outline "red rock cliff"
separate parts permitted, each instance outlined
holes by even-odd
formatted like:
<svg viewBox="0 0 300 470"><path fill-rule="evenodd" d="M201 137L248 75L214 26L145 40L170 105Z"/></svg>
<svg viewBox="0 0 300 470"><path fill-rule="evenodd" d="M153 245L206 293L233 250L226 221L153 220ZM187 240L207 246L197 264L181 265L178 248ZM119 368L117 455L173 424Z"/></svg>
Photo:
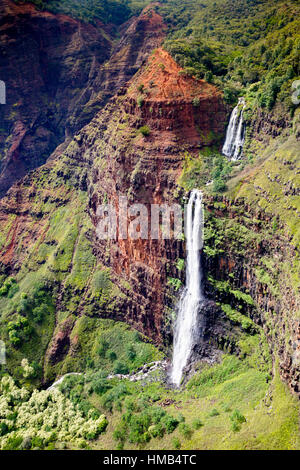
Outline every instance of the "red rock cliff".
<svg viewBox="0 0 300 470"><path fill-rule="evenodd" d="M215 87L205 82L185 76L167 52L162 49L157 49L130 83L128 89L121 90L119 94L75 139L78 146L77 152L69 153L69 157L93 166L88 179L88 188L90 200L90 213L95 226L99 222L96 214L98 206L106 201L118 208L119 195L126 195L131 203L144 203L150 212L151 203L164 203L173 204L176 200L176 181L181 171L185 152L197 153L201 147L216 143L219 135L224 132L224 124L226 113L221 94ZM178 258L184 256L182 244L180 240L133 240L128 237L125 241L119 238L115 241L99 241L95 235L94 241L96 253L100 262L113 267L116 277L121 277L129 283L130 289L124 293L126 299L120 310L127 320L158 342L161 341L163 319L166 306L167 276L179 277L174 263ZM143 136L139 129L148 125L149 135Z"/></svg>

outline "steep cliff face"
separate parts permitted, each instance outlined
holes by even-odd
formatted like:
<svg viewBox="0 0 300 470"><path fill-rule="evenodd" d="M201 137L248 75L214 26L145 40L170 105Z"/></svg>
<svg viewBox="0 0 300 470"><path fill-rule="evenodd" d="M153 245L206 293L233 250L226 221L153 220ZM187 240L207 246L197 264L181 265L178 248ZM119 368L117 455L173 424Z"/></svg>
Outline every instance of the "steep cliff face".
<svg viewBox="0 0 300 470"><path fill-rule="evenodd" d="M263 328L275 363L278 359L281 377L288 383L292 391L299 394L300 367L299 314L299 184L299 168L298 145L295 135L290 137L283 143L276 142L265 150L265 155L257 166L246 174L227 196L209 200L207 205L208 213L207 222L208 234L205 264L208 274L207 293L214 296L225 305L224 311L234 318L233 310L228 309L228 304L237 312L243 313Z"/></svg>
<svg viewBox="0 0 300 470"><path fill-rule="evenodd" d="M45 359L43 366L45 381L64 367L76 367L74 360L84 349L74 332L81 318L87 316L125 321L161 344L166 321L164 317L169 299L168 276L178 277L177 259L184 257L182 240L119 238L105 241L98 238L95 230L99 221L97 210L101 204L111 203L118 209L119 196L127 196L129 205L143 202L149 211L152 203L173 204L179 196L176 180L181 172L185 151L196 155L200 148L218 143L218 134L224 132L227 111L220 92L213 86L186 76L164 50L158 48L127 87L123 88L97 116L75 136L65 151L55 153L46 165L26 176L23 181L13 186L1 203L1 266L2 278L15 274L20 290L13 303L18 305L20 294L38 284L54 294L55 324L47 325L48 337L39 344L38 351ZM14 308L8 299L2 299L6 318L14 314ZM18 357L19 352L13 351L11 357Z"/></svg>
<svg viewBox="0 0 300 470"><path fill-rule="evenodd" d="M123 37L114 48L101 26L84 25L70 18L36 11L33 6L17 7L6 1L3 41L18 52L25 37L32 43L33 82L30 86L28 56L16 58L17 67L25 68L25 79L9 87L15 94L17 116L6 116L7 108L1 108L12 140L7 140L2 169L3 192L13 181L44 162L50 151L67 136L45 165L27 175L10 189L0 203L0 280L8 283L8 290L0 299L2 327L20 313L28 317L34 332L35 350L25 352L31 360L38 360L42 365L42 375L45 382L58 373L85 367L85 353L95 355L96 341L84 338L93 328L93 319L109 319L125 321L160 345L168 333L172 306L170 281L182 279L184 274L179 262L185 257L183 240L150 238L151 204L183 203L183 190L178 184L186 155L197 158L199 151L211 146L218 146L224 134L228 111L221 94L213 85L188 76L160 46L166 32L162 18L149 8L123 26ZM258 166L247 169L230 182L231 189L223 200L213 196L208 202L207 238L204 258L208 281L206 287L208 297L221 303L218 309L212 301L206 304L204 348L201 337L194 358L212 353L214 347L241 354L240 331L255 332L255 323L263 329L275 358L279 357L281 374L295 392L299 392L299 298L297 290L299 231L297 133L283 144L281 139L290 132L291 125L287 119L280 123L272 113L264 124L262 113L257 121L251 121L251 143L259 149L262 141L269 144ZM120 216L120 196L127 197L128 205L143 204L149 213L145 239L117 235L112 240L100 240L96 230L100 220L99 207L110 203ZM47 305L49 315L39 325L35 316L40 290L51 297ZM16 349L6 333L12 365L21 359L26 343ZM14 74L14 62L3 58L9 78ZM20 39L12 36L18 23L22 26ZM16 291L7 279L11 274L17 279ZM51 93L54 103L39 104ZM20 82L28 87L21 101ZM72 134L86 121L90 122L71 139ZM51 117L50 121L40 120L44 112ZM58 112L48 114L52 104ZM128 225L134 219L127 213ZM272 141L280 133L280 140Z"/></svg>
<svg viewBox="0 0 300 470"><path fill-rule="evenodd" d="M29 171L43 164L58 145L65 141L68 142L74 133L91 120L95 114L119 88L135 73L152 49L160 45L164 37L164 26L160 16L146 9L139 18L133 18L121 29L122 39L114 48L113 43L116 29L113 25L105 26L99 21L94 25L84 23L64 15L38 11L32 4L17 5L9 0L2 0L0 7L1 24L0 39L0 59L1 79L5 81L7 92L7 104L0 107L1 128L0 133L0 197L4 195L13 182L21 178Z"/></svg>
<svg viewBox="0 0 300 470"><path fill-rule="evenodd" d="M180 69L165 51L158 48L145 65L129 85L129 90L112 102L104 113L93 121L76 140L80 149L80 154L89 158L93 164L92 176L89 180L90 213L94 224L98 224L97 208L106 201L119 210L119 196L126 196L129 204L144 204L150 217L152 204L173 204L176 200L176 181L181 171L185 152L196 153L199 148L216 143L217 135L223 132L226 112L221 95L212 85L183 76ZM150 236L150 218L146 236L147 240L134 240L129 236L125 241L118 236L116 241L103 242L95 239L95 246L97 254L102 263L112 267L117 274L129 282L132 291L126 293L127 299L121 311L127 310L126 317L134 326L159 342L161 338L165 307L167 303L166 294L167 276L175 276L178 272L175 266L176 260L182 256L182 244L180 240L152 240ZM101 142L96 141L99 133L102 137Z"/></svg>
<svg viewBox="0 0 300 470"><path fill-rule="evenodd" d="M87 124L99 109L122 87L126 84L138 70L153 50L161 45L165 37L166 29L162 17L153 11L150 6L144 9L139 17L133 18L123 25L120 32L121 38L112 50L110 59L100 67L91 75L81 100L81 104L85 104L84 110L78 107L76 114L81 123Z"/></svg>
<svg viewBox="0 0 300 470"><path fill-rule="evenodd" d="M66 16L37 11L32 4L17 5L9 0L2 0L0 7L1 26L0 41L0 59L1 79L5 81L7 92L7 104L0 107L1 118L0 195L4 194L14 181L25 175L28 171L44 163L56 146L64 140L66 123L72 116L76 103L94 68L98 68L109 56L111 48L111 38L105 33L103 28L85 24Z"/></svg>

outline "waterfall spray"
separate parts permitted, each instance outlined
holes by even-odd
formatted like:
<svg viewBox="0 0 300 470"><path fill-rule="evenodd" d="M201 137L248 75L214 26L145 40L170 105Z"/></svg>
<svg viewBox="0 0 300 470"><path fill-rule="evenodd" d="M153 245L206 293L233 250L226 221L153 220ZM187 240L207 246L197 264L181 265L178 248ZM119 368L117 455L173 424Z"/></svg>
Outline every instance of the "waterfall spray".
<svg viewBox="0 0 300 470"><path fill-rule="evenodd" d="M179 301L177 308L177 317L175 326L171 378L172 383L179 385L181 381L184 367L187 365L192 349L195 332L197 325L197 317L200 301L204 299L201 286L202 276L200 252L203 246L203 234L204 216L203 211L202 192L197 190L192 190L187 207L186 232L187 253L186 266L186 284Z"/></svg>
<svg viewBox="0 0 300 470"><path fill-rule="evenodd" d="M229 157L234 161L238 159L244 144L244 130L243 111L245 107L245 103L244 98L240 98L237 106L233 110L230 119L226 134L226 137L222 152L225 156ZM240 106L243 105L243 107L239 114Z"/></svg>

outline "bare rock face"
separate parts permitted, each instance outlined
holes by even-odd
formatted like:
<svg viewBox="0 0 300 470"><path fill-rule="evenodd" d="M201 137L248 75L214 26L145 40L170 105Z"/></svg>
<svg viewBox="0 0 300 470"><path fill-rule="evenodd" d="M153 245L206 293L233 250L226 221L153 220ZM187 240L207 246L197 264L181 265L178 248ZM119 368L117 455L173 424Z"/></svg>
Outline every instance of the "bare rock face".
<svg viewBox="0 0 300 470"><path fill-rule="evenodd" d="M47 352L47 359L53 364L54 364L60 361L68 351L70 346L70 333L72 330L73 323L72 320L66 320L61 326L58 332L54 336L52 340L51 344Z"/></svg>

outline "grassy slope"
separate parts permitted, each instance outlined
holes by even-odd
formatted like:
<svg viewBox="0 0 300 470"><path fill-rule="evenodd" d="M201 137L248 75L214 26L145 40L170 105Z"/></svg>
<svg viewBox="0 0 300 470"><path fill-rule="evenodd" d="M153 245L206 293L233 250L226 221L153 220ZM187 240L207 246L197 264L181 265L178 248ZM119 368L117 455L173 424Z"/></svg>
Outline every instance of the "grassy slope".
<svg viewBox="0 0 300 470"><path fill-rule="evenodd" d="M164 405L164 410L180 420L184 419L189 431L183 431L180 425L170 434L165 433L162 438L152 438L150 442L142 445L131 444L127 439L124 445L124 449L173 449L177 447L176 440L180 441L180 448L184 450L195 449L300 449L300 441L298 429L299 421L299 407L298 400L291 396L287 388L280 380L277 373L272 381L267 384L266 373L253 368L232 356L225 356L222 364L209 368L195 375L188 385L186 390L176 391L166 388L162 383L158 382L146 385L128 384L129 390L137 397L146 396L159 397L159 401L154 404L163 404L165 400L173 400L174 404ZM115 410L111 414L106 411L109 424L106 432L95 442L90 443L91 448L102 449L113 449L118 444L112 435L125 411L124 406L122 412ZM236 409L247 420L234 427ZM102 412L101 399L94 394L91 399L92 403ZM196 417L201 423L200 429L195 429L195 421Z"/></svg>
<svg viewBox="0 0 300 470"><path fill-rule="evenodd" d="M282 142L282 139L277 139L273 141L264 149L260 153L260 158L241 175L237 176L230 184L232 191L228 194L238 198L243 198L254 207L261 208L266 214L270 214L274 217L278 216L281 223L286 226L287 233L291 238L292 244L297 247L300 242L299 224L300 198L294 190L299 188L300 182L299 169L300 171L299 152L299 143L293 135Z"/></svg>

